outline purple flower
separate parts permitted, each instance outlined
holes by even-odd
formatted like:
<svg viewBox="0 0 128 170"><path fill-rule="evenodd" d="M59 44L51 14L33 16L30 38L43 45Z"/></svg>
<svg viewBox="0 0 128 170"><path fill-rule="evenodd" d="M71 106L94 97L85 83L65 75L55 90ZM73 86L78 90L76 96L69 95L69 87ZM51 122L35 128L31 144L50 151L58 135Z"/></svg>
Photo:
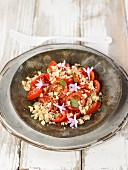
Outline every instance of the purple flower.
<svg viewBox="0 0 128 170"><path fill-rule="evenodd" d="M43 84L42 79L41 81L41 77L39 81L38 79L37 82L39 83L35 84L36 88L40 89L40 88L44 86L48 86L50 84Z"/></svg>
<svg viewBox="0 0 128 170"><path fill-rule="evenodd" d="M58 66L59 68L63 68L66 69L65 63L66 64L65 60L64 59L63 63L59 63Z"/></svg>
<svg viewBox="0 0 128 170"><path fill-rule="evenodd" d="M75 126L77 129L78 125L77 126L78 122L76 119L76 115L75 113L74 118L68 118L69 121L67 122L70 123L70 127L71 127Z"/></svg>
<svg viewBox="0 0 128 170"><path fill-rule="evenodd" d="M80 88L81 87L77 86L77 83L73 84L68 85L72 88L68 91L73 91L77 92L78 88L79 90Z"/></svg>
<svg viewBox="0 0 128 170"><path fill-rule="evenodd" d="M62 106L58 105L59 104L54 104L54 106L58 107L61 113L64 113L62 112L66 110L66 109L64 105L64 104L63 102Z"/></svg>
<svg viewBox="0 0 128 170"><path fill-rule="evenodd" d="M93 69L93 67L89 68L88 66L87 71L84 67L83 69L87 74L90 81L90 73Z"/></svg>

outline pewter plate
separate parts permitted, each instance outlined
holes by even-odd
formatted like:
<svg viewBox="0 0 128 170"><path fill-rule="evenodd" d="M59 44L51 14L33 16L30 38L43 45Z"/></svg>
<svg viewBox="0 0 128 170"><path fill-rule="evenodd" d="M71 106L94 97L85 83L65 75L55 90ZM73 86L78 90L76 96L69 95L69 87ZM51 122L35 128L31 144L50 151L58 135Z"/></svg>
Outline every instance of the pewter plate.
<svg viewBox="0 0 128 170"><path fill-rule="evenodd" d="M11 133L28 142L40 147L51 150L67 150L80 149L94 145L106 140L115 134L121 129L127 116L127 105L128 97L127 92L128 86L127 75L124 70L120 67L112 60L108 57L101 53L91 48L79 45L63 44L57 45L50 45L42 46L24 53L8 63L4 68L1 73L0 88L0 102L1 122ZM42 126L39 121L32 118L28 108L32 103L31 101L27 101L26 97L27 93L23 89L21 82L23 80L28 76L34 76L35 72L40 70L45 72L47 67L51 60L55 60L57 62L63 62L64 59L68 63L73 64L77 63L84 64L88 66L93 66L98 73L100 77L100 82L102 85L102 91L103 95L102 106L99 111L92 115L91 120L87 121L82 125L77 128L73 129L66 125L65 128L59 124L55 125L50 125Z"/></svg>

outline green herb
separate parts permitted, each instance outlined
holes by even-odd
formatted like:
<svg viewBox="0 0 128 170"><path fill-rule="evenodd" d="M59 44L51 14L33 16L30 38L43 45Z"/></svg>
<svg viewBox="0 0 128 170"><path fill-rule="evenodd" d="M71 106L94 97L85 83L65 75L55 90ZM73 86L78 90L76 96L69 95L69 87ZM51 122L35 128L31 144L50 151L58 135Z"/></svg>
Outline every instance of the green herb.
<svg viewBox="0 0 128 170"><path fill-rule="evenodd" d="M77 83L78 82L76 78L76 75L74 75L73 78L75 83Z"/></svg>
<svg viewBox="0 0 128 170"><path fill-rule="evenodd" d="M48 73L52 71L51 70L49 67L47 70Z"/></svg>
<svg viewBox="0 0 128 170"><path fill-rule="evenodd" d="M81 63L80 66L86 68L88 67L84 64L86 63Z"/></svg>
<svg viewBox="0 0 128 170"><path fill-rule="evenodd" d="M32 105L34 106L40 104L40 102L36 102Z"/></svg>
<svg viewBox="0 0 128 170"><path fill-rule="evenodd" d="M60 80L59 84L60 82L60 85L65 86L67 84L64 80Z"/></svg>
<svg viewBox="0 0 128 170"><path fill-rule="evenodd" d="M78 100L74 99L71 99L71 103L72 107L77 108L78 108L79 104L78 105Z"/></svg>
<svg viewBox="0 0 128 170"><path fill-rule="evenodd" d="M78 75L80 75L80 72L77 70L73 71Z"/></svg>
<svg viewBox="0 0 128 170"><path fill-rule="evenodd" d="M59 113L55 113L57 114L54 114L54 118L57 118L59 115Z"/></svg>

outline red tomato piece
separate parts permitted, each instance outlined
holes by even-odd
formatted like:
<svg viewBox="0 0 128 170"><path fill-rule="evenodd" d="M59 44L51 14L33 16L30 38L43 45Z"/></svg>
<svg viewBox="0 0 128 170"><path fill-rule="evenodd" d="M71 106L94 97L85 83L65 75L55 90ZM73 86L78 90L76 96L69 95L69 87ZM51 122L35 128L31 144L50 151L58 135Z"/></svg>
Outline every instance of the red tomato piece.
<svg viewBox="0 0 128 170"><path fill-rule="evenodd" d="M101 86L98 80L94 80L94 86L96 89L96 93L98 94L100 92Z"/></svg>
<svg viewBox="0 0 128 170"><path fill-rule="evenodd" d="M51 100L50 96L44 95L42 96L44 97L39 97L38 100L38 102L40 102L44 104L51 102Z"/></svg>
<svg viewBox="0 0 128 170"><path fill-rule="evenodd" d="M48 64L48 68L52 69L51 66L56 66L58 64L54 61L51 61L49 65Z"/></svg>
<svg viewBox="0 0 128 170"><path fill-rule="evenodd" d="M67 84L63 86L60 84L61 79L58 79L60 80L56 80L51 86L50 85L49 92L58 92L58 96L61 98L65 97L66 92L68 91Z"/></svg>
<svg viewBox="0 0 128 170"><path fill-rule="evenodd" d="M97 72L94 70L95 78L95 80L99 80L99 76Z"/></svg>
<svg viewBox="0 0 128 170"><path fill-rule="evenodd" d="M88 97L92 94L93 90L88 90L88 92L84 92L87 94L87 98Z"/></svg>
<svg viewBox="0 0 128 170"><path fill-rule="evenodd" d="M59 123L65 120L67 116L68 111L67 110L62 114L61 112L58 117L53 120L53 122Z"/></svg>
<svg viewBox="0 0 128 170"><path fill-rule="evenodd" d="M90 79L92 82L95 78L95 76L94 71L91 71L90 74Z"/></svg>
<svg viewBox="0 0 128 170"><path fill-rule="evenodd" d="M48 73L46 74L42 74L36 78L31 82L31 86L33 86L37 83L39 83L37 81L41 79L43 82L44 83L49 83L49 81L50 77Z"/></svg>
<svg viewBox="0 0 128 170"><path fill-rule="evenodd" d="M80 101L82 96L81 95L81 94L77 92L75 92L71 93L68 97L67 95L66 102L68 109L75 111L78 111L79 109L79 107L73 107L72 105L68 105L68 101L70 101L71 104L72 99L76 99L74 100Z"/></svg>
<svg viewBox="0 0 128 170"><path fill-rule="evenodd" d="M40 96L40 95L42 91L42 89L40 89L33 87L28 93L27 98L28 100L32 100Z"/></svg>
<svg viewBox="0 0 128 170"><path fill-rule="evenodd" d="M65 80L67 84L73 84L74 82L73 78L69 78L67 79L63 79Z"/></svg>
<svg viewBox="0 0 128 170"><path fill-rule="evenodd" d="M85 85L80 85L80 88L83 89L90 90L87 84L83 84Z"/></svg>
<svg viewBox="0 0 128 170"><path fill-rule="evenodd" d="M93 113L97 111L100 107L101 106L101 102L97 101L94 103L93 103L91 107L87 110L86 114L88 115Z"/></svg>

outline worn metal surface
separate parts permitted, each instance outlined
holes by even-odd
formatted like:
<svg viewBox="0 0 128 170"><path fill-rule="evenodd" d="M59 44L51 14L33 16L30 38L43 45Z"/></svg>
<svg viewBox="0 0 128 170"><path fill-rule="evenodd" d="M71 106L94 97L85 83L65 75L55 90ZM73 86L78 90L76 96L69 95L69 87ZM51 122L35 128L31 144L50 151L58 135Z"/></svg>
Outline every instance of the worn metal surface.
<svg viewBox="0 0 128 170"><path fill-rule="evenodd" d="M90 48L81 46L73 45L53 45L43 46L30 51L22 55L17 58L12 62L7 65L1 74L3 77L0 86L3 90L1 95L7 96L7 101L9 104L7 107L7 103L1 103L0 107L2 114L2 120L6 126L12 130L12 132L24 139L35 144L43 147L49 149L65 150L66 149L77 149L85 147L91 145L96 142L100 141L106 138L112 134L116 132L122 122L125 118L127 114L123 113L123 109L126 105L127 95L125 91L127 87L127 81L124 79L125 75L115 63L110 59L106 56ZM61 125L54 125L42 126L39 121L32 119L29 112L28 107L32 102L26 100L26 93L23 88L21 82L23 80L28 76L33 76L35 73L35 71L41 70L45 72L48 64L52 59L58 62L62 62L64 59L71 64L77 63L84 64L90 66L94 66L96 70L100 76L100 81L102 85L103 98L101 110L94 114L91 119L84 124L80 126L76 129L72 129L67 126L65 130ZM3 84L5 84L4 89ZM8 83L5 81L8 80Z"/></svg>

